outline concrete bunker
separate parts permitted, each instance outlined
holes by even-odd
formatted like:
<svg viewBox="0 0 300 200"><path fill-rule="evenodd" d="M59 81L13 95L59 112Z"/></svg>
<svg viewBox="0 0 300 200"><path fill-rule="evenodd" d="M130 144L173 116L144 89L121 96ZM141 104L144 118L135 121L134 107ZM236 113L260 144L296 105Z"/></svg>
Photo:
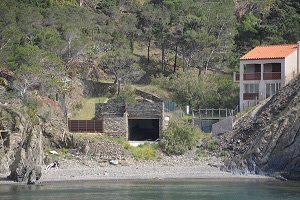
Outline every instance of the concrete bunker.
<svg viewBox="0 0 300 200"><path fill-rule="evenodd" d="M128 140L133 141L154 141L158 139L159 137L159 119L128 119Z"/></svg>

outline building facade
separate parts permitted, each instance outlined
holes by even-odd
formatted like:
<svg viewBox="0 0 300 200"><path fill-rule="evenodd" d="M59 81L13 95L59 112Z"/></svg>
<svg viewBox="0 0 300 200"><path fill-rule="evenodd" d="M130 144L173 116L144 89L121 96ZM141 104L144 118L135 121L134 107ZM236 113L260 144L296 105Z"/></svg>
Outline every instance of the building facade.
<svg viewBox="0 0 300 200"><path fill-rule="evenodd" d="M242 111L249 107L255 106L258 102L266 99L273 95L281 88L285 85L296 76L299 72L299 54L300 44L298 41L298 44L280 45L258 46L256 47L240 58L240 69L239 73L234 73L234 81L239 82L240 88L240 111Z"/></svg>

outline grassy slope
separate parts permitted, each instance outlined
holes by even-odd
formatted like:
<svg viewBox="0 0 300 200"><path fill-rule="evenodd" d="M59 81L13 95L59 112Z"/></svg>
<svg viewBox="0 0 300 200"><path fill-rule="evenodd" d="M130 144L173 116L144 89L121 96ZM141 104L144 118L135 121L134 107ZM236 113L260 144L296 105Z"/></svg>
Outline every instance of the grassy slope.
<svg viewBox="0 0 300 200"><path fill-rule="evenodd" d="M86 98L81 102L82 108L77 111L72 119L78 119L85 120L83 119L89 120L94 118L95 116L95 104L98 103L103 103L107 102L108 98L107 97L99 96L101 97L90 98Z"/></svg>

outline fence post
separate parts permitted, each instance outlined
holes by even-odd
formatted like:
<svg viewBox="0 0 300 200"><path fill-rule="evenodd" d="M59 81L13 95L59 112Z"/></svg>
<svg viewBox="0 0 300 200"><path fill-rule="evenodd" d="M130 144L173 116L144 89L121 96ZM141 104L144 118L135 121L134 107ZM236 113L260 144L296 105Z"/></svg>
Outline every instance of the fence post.
<svg viewBox="0 0 300 200"><path fill-rule="evenodd" d="M228 111L226 107L226 119L228 115Z"/></svg>
<svg viewBox="0 0 300 200"><path fill-rule="evenodd" d="M85 127L86 131L85 129L86 133L88 130L87 124L87 120L85 120Z"/></svg>
<svg viewBox="0 0 300 200"><path fill-rule="evenodd" d="M79 120L77 120L77 133L79 130Z"/></svg>
<svg viewBox="0 0 300 200"><path fill-rule="evenodd" d="M96 132L95 123L96 125L96 120L93 120L94 124L93 122L94 127L93 125L94 131L95 132Z"/></svg>

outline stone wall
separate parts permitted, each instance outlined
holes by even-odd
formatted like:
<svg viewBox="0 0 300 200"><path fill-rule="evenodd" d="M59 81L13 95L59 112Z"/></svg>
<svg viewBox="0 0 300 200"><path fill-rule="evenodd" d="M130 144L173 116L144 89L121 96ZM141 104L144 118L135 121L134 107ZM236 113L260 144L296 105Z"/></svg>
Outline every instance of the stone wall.
<svg viewBox="0 0 300 200"><path fill-rule="evenodd" d="M151 102L144 102L142 103L136 103L128 104L127 107L128 118L131 119L129 118L152 119L159 119L159 136L162 137L163 130L164 128L164 106L163 102L149 103Z"/></svg>
<svg viewBox="0 0 300 200"><path fill-rule="evenodd" d="M84 89L84 95L90 97L95 97L106 94L113 93L115 92L115 84L111 83L104 83L88 80L82 80L82 82Z"/></svg>
<svg viewBox="0 0 300 200"><path fill-rule="evenodd" d="M159 119L159 135L162 136L162 132L164 127L164 111L163 113L164 107L163 102L149 103L151 102L145 102L143 103L117 104L109 103L101 104L103 103L96 104L95 113L96 119L103 119L103 133L114 136L123 136L128 137L128 119Z"/></svg>
<svg viewBox="0 0 300 200"><path fill-rule="evenodd" d="M156 103L145 102L141 103L134 103L128 104L126 108L128 115L129 118L132 117L152 118L162 118L163 116L163 103Z"/></svg>
<svg viewBox="0 0 300 200"><path fill-rule="evenodd" d="M125 104L121 104L107 103L97 103L95 106L95 115L96 119L100 119L104 117L105 116L109 116L114 117L112 116L118 117L122 117L125 112L126 112L126 108Z"/></svg>
<svg viewBox="0 0 300 200"><path fill-rule="evenodd" d="M163 100L159 97L153 94L147 92L141 91L143 90L136 89L136 94L146 99L148 99L154 102L163 102Z"/></svg>
<svg viewBox="0 0 300 200"><path fill-rule="evenodd" d="M113 136L123 137L127 138L128 136L128 120L126 114L123 114L125 115L121 117L117 116L109 116L103 117L103 132L108 135Z"/></svg>

